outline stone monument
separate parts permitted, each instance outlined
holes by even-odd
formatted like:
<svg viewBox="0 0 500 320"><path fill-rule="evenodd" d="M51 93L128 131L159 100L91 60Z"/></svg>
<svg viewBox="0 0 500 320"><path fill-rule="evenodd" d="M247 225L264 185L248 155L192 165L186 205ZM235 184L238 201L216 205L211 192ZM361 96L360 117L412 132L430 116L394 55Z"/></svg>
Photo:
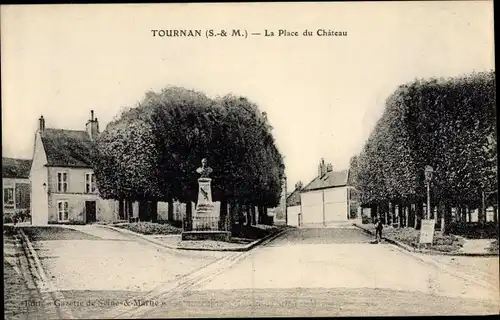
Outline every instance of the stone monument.
<svg viewBox="0 0 500 320"><path fill-rule="evenodd" d="M212 201L211 183L212 179L208 176L214 171L207 164L207 159L203 158L201 162L202 166L195 171L200 174L200 178L198 180L198 198L196 208L191 221L191 228L182 232L182 240L209 240L230 241L231 237L231 231L219 230L219 223L220 213L216 212L214 203Z"/></svg>
<svg viewBox="0 0 500 320"><path fill-rule="evenodd" d="M202 166L195 171L200 174L200 178L198 180L199 185L198 194L198 199L197 203L196 210L193 216L193 230L218 230L218 217L214 213L214 205L212 201L211 183L211 179L209 177L213 170L207 166L207 159L203 158L202 161Z"/></svg>

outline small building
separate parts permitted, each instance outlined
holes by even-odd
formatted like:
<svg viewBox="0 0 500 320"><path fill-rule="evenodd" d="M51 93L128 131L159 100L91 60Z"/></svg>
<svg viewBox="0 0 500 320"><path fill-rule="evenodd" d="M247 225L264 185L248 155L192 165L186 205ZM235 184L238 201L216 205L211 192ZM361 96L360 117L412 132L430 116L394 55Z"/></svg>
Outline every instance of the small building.
<svg viewBox="0 0 500 320"><path fill-rule="evenodd" d="M4 217L9 216L16 212L23 211L27 212L30 208L30 183L29 176L31 164L31 160L27 159L19 159L2 157L2 162L3 197L3 209Z"/></svg>
<svg viewBox="0 0 500 320"><path fill-rule="evenodd" d="M92 143L99 135L99 123L92 110L90 117L85 126L85 130L72 130L47 128L43 116L39 117L39 127L35 134L33 159L29 172L32 194L32 224L36 225L53 224L85 224L99 221L108 222L125 221L133 218L138 219L141 212L147 212L156 211L160 220L168 220L168 204L163 202L158 202L156 207L150 207L154 202L147 201L141 202L126 200L121 201L102 199L99 194L91 162ZM174 201L172 216L174 220L180 221L185 213L185 206Z"/></svg>
<svg viewBox="0 0 500 320"><path fill-rule="evenodd" d="M50 223L89 223L97 221L112 221L119 220L121 214L132 211L132 205L124 206L113 200L105 200L100 197L97 189L94 175L91 164L91 143L99 134L99 123L91 110L91 117L87 122L84 130L71 130L46 128L43 116L39 118L39 127L35 134L33 159L30 172L30 177L32 189L32 225L42 225Z"/></svg>
<svg viewBox="0 0 500 320"><path fill-rule="evenodd" d="M318 175L307 185L299 190L296 189L288 198L287 201L289 216L288 220L290 225L295 225L295 220L299 226L326 226L332 223L345 222L358 216L358 201L357 193L352 184L348 170L334 171L332 164L326 164L322 158L318 167Z"/></svg>
<svg viewBox="0 0 500 320"><path fill-rule="evenodd" d="M295 186L295 188L293 192L287 196L286 202L287 210L287 224L291 226L301 226L301 191L303 187L302 183L298 182Z"/></svg>

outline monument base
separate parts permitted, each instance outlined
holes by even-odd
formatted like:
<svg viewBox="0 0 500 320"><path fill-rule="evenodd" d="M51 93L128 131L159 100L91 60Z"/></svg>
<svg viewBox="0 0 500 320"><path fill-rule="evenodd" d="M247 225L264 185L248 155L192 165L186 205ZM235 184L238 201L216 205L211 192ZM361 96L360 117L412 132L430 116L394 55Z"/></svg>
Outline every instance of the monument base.
<svg viewBox="0 0 500 320"><path fill-rule="evenodd" d="M210 231L206 230L208 231L186 231L182 232L181 237L182 240L207 240L220 241L229 242L231 239L231 232L229 231Z"/></svg>

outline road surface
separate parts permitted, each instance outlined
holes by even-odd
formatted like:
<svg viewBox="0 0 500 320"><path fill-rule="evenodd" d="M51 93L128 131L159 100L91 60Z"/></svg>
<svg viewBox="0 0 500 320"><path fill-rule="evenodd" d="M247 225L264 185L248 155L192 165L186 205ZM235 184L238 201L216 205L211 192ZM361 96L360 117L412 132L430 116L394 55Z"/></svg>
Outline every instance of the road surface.
<svg viewBox="0 0 500 320"><path fill-rule="evenodd" d="M158 297L148 306L143 307L140 315L146 317L187 316L192 317L215 316L357 316L495 314L499 311L498 290L483 287L460 278L422 261L387 244L372 244L372 239L356 228L327 228L323 229L296 229L263 247L250 252L246 258L205 283L169 298ZM138 312L129 314L137 316Z"/></svg>
<svg viewBox="0 0 500 320"><path fill-rule="evenodd" d="M51 280L64 296L64 303L68 304L74 318L129 318L273 316L359 316L497 314L499 310L498 287L486 285L477 278L468 280L434 264L426 262L389 244L373 244L372 239L355 227L293 229L262 247L246 252L179 252L155 247L148 243L99 226L72 226L71 229L57 228L49 232L32 232L32 238L42 264Z"/></svg>
<svg viewBox="0 0 500 320"><path fill-rule="evenodd" d="M70 309L74 318L100 318L106 312L126 300L144 296L156 288L178 281L182 276L199 269L228 255L222 252L177 252L173 250L158 248L143 240L124 235L116 231L95 225L60 227L59 226L39 228L29 227L22 228L31 240L49 280L65 298L54 302Z"/></svg>

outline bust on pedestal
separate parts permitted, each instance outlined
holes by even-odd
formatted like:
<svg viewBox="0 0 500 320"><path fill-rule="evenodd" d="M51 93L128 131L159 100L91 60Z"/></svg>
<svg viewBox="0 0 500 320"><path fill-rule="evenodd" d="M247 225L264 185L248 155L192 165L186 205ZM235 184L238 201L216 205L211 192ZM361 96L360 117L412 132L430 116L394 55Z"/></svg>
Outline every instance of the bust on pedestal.
<svg viewBox="0 0 500 320"><path fill-rule="evenodd" d="M211 183L211 179L209 177L213 170L207 166L207 159L203 158L202 161L202 166L195 171L200 174L200 178L198 180L199 185L197 206L196 207L196 211L193 217L193 230L218 230L218 224L217 217L214 212L214 205L212 201Z"/></svg>
<svg viewBox="0 0 500 320"><path fill-rule="evenodd" d="M219 230L219 217L220 213L214 210L215 207L212 201L211 180L209 177L213 170L207 166L207 159L202 159L202 166L195 171L200 174L200 178L198 180L199 185L197 206L192 218L192 229L184 230L182 234L182 240L209 240L230 241L231 235L231 231Z"/></svg>

